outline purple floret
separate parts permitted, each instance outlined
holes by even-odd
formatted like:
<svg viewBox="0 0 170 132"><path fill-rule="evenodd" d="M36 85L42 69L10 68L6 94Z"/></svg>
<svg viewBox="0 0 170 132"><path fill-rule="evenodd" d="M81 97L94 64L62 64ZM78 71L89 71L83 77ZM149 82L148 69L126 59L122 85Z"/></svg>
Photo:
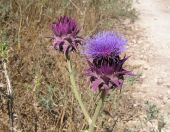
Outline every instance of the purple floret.
<svg viewBox="0 0 170 132"><path fill-rule="evenodd" d="M71 34L69 35L74 36L78 34L79 30L77 26L77 25L76 21L68 17L64 16L62 17L60 17L57 22L53 23L52 25L52 29L54 33L56 36L60 36L61 38L61 36Z"/></svg>
<svg viewBox="0 0 170 132"><path fill-rule="evenodd" d="M121 36L113 32L101 32L99 33L93 37L86 40L86 44L84 48L85 49L83 53L87 56L89 57L100 56L108 56L106 55L114 54L115 56L121 54L125 49L124 47L127 42L127 40L122 37L124 36Z"/></svg>

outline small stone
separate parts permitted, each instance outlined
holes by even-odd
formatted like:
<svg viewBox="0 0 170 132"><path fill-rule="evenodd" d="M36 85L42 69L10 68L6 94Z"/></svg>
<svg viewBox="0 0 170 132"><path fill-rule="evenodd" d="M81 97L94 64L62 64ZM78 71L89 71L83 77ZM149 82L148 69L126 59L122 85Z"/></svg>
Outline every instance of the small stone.
<svg viewBox="0 0 170 132"><path fill-rule="evenodd" d="M163 103L166 104L167 104L168 100L168 98L167 97L163 97Z"/></svg>
<svg viewBox="0 0 170 132"><path fill-rule="evenodd" d="M6 86L2 83L0 83L0 87L2 87L2 88Z"/></svg>
<svg viewBox="0 0 170 132"><path fill-rule="evenodd" d="M156 82L158 85L162 85L163 83L163 79L162 78L158 78Z"/></svg>
<svg viewBox="0 0 170 132"><path fill-rule="evenodd" d="M168 88L170 88L170 85L168 84L165 86ZM170 95L170 90L168 90L169 92Z"/></svg>
<svg viewBox="0 0 170 132"><path fill-rule="evenodd" d="M167 90L167 92L170 96L170 90Z"/></svg>

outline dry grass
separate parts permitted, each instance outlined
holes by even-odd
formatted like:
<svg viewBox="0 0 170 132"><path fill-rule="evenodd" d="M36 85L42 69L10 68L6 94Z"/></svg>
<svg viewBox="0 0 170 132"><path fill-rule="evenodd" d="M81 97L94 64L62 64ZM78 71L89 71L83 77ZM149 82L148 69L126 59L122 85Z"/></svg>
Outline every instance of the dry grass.
<svg viewBox="0 0 170 132"><path fill-rule="evenodd" d="M6 42L9 52L7 65L14 92L14 104L13 108L14 112L14 128L18 131L35 132L33 131L44 132L73 132L80 131L88 127L84 120L76 101L70 91L70 84L63 55L51 49L51 42L47 37L51 36L51 24L54 20L61 15L66 15L75 18L79 23L81 30L80 34L84 37L89 36L101 30L115 30L126 35L128 38L128 33L126 32L127 26L122 23L127 18L133 21L136 17L135 11L131 6L131 1L127 0L58 0L0 0L0 31L1 45ZM123 127L119 124L124 124L136 115L138 108L134 108L133 103L133 99L129 95L131 88L128 89L121 94L120 94L116 101L117 107L113 104L114 97L110 96L104 108L104 113L98 121L98 125L97 132L106 131L123 131L125 126ZM96 96L90 91L88 79L83 75L82 71L86 67L86 63L81 58L78 54L73 54L74 67L77 71L76 73L81 92L83 93L83 99L88 107L91 114L93 113L92 106L94 107ZM1 92L0 97L0 130L5 132L9 131L8 120L6 105L7 101ZM0 84L4 84L1 88L0 86L1 91L6 92L6 81L2 73L0 76ZM3 71L1 66L0 70Z"/></svg>

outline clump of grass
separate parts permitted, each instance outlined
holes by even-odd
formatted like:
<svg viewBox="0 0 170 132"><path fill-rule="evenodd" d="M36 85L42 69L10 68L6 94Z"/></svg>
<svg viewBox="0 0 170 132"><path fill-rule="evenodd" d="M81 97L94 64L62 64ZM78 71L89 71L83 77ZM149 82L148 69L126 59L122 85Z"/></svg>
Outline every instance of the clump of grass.
<svg viewBox="0 0 170 132"><path fill-rule="evenodd" d="M126 82L130 85L132 85L138 81L139 81L141 76L142 76L142 73L138 74L137 74L133 76L126 78Z"/></svg>
<svg viewBox="0 0 170 132"><path fill-rule="evenodd" d="M146 121L152 121L153 119L157 119L158 118L159 110L156 105L151 103L148 101L145 102L146 112L146 119L145 117Z"/></svg>
<svg viewBox="0 0 170 132"><path fill-rule="evenodd" d="M3 24L8 20L10 11L10 6L9 1L4 2L6 1L1 1L0 4L0 21L1 19L0 23Z"/></svg>
<svg viewBox="0 0 170 132"><path fill-rule="evenodd" d="M124 17L129 18L133 20L137 18L137 14L135 10L132 5L132 2L134 1L130 0L104 0L101 2L101 6L100 8L102 12L104 11L105 13L109 15L110 14L112 14L112 17L117 17L115 18Z"/></svg>
<svg viewBox="0 0 170 132"><path fill-rule="evenodd" d="M45 109L50 110L53 108L54 104L53 97L54 91L54 87L53 87L50 85L47 86L48 91L47 89L47 94L44 96L40 95L39 100L40 106L44 107Z"/></svg>
<svg viewBox="0 0 170 132"><path fill-rule="evenodd" d="M8 56L8 44L7 39L8 41L8 36L6 32L2 32L4 33L1 33L2 37L0 43L0 57L3 61L6 60L7 60Z"/></svg>
<svg viewBox="0 0 170 132"><path fill-rule="evenodd" d="M161 132L164 127L165 129L166 125L166 120L165 122L164 117L160 112L160 111L155 104L152 103L148 101L145 102L146 115L145 122L147 125L148 121L150 123L152 127L148 128L151 129L149 130L154 132L157 131ZM157 121L156 125L155 122L153 125L153 121ZM154 128L155 127L157 128ZM155 130L156 129L158 130Z"/></svg>
<svg viewBox="0 0 170 132"><path fill-rule="evenodd" d="M5 42L0 42L0 49L1 57L3 58L7 58L8 52L7 47L7 43Z"/></svg>

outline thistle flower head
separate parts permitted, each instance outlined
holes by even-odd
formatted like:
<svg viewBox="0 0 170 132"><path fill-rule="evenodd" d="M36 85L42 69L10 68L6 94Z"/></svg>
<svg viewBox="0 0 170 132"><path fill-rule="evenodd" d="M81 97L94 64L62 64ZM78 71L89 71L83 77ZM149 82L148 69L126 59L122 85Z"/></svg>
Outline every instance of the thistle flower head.
<svg viewBox="0 0 170 132"><path fill-rule="evenodd" d="M122 37L124 36L121 36L113 32L99 32L98 34L91 38L87 39L86 43L85 48L84 54L87 56L91 57L102 56L106 56L111 55L111 54L115 56L121 54L124 50L125 49L124 46L125 45L127 41Z"/></svg>
<svg viewBox="0 0 170 132"><path fill-rule="evenodd" d="M68 34L72 36L74 36L78 34L79 30L77 26L77 25L76 21L68 17L64 16L62 17L60 17L56 23L55 21L52 25L52 29L55 35L60 37L64 35L68 35Z"/></svg>
<svg viewBox="0 0 170 132"><path fill-rule="evenodd" d="M76 51L77 49L78 44L81 44L82 42L82 41L81 37L77 36L77 35L79 31L76 21L68 17L64 16L62 17L60 17L56 23L55 21L52 25L52 30L54 34L54 36L52 40L53 40L53 44L54 48L62 52L64 52L64 53L67 57L69 53L71 51Z"/></svg>
<svg viewBox="0 0 170 132"><path fill-rule="evenodd" d="M122 60L120 56L119 55L124 51L124 47L127 41L121 36L117 35L116 33L110 32L101 32L103 33L99 33L95 36L90 39L90 37L86 42L86 43L84 47L84 51L83 53L87 56L89 67L91 68L87 69L86 75L90 76L90 80L92 85L92 89L95 93L99 88L99 90L103 90L107 92L110 89L117 88L121 88L123 83L124 77L124 75L130 75L131 73L123 68L123 65L128 58L129 57L124 57Z"/></svg>

